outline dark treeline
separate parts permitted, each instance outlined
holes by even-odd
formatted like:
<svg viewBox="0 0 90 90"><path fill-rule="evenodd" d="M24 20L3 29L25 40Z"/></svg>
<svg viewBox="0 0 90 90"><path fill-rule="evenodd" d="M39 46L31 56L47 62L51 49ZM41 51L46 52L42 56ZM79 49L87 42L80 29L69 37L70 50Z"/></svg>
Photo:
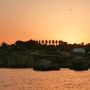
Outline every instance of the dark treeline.
<svg viewBox="0 0 90 90"><path fill-rule="evenodd" d="M51 50L55 49L56 51L56 49L64 51L72 52L72 49L75 48L83 48L87 51L85 52L89 52L90 50L90 43L86 44L83 43L83 42L79 44L73 43L75 44L68 44L68 42L66 42L59 40L60 41L56 40L37 40L39 41L36 40L22 41L19 40L14 43L16 44L10 44L10 45L4 42L1 44L0 49L1 50L11 52L19 51L17 52L26 51L34 50L43 49L53 49Z"/></svg>
<svg viewBox="0 0 90 90"><path fill-rule="evenodd" d="M33 68L36 64L37 62L38 61L40 63L40 60L39 61L37 60L37 61L35 61L36 59L34 59L36 56L39 56L37 58L40 59L40 58L38 58L41 55L41 56L45 54L46 56L44 56L45 59L48 59L48 58L45 58L48 57L49 54L49 58L50 58L51 55L51 59L49 59L48 61L52 61L53 60L53 58L57 57L56 58L59 58L57 60L55 59L55 61L53 61L52 63L55 63L58 62L59 66L61 67L61 66L64 67L65 65L68 66L68 65L66 65L67 60L69 61L69 63L71 66L73 65L74 66L73 64L71 65L70 62L72 62L76 64L76 62L75 61L73 61L73 59L74 57L78 57L78 56L83 57L88 60L89 63L90 55L89 55L90 54L90 43L87 44L81 43L81 44L76 44L75 42L74 44L69 44L68 43L60 40L39 40L37 41L37 40L28 40L28 41L21 41L21 40L16 41L15 44L10 44L10 45L4 42L1 44L1 46L0 46L0 67L16 67L16 68L19 68L20 67L20 68L29 67ZM85 53L84 54L79 53L79 54L74 54L73 51L74 48L84 48L85 49ZM60 57L65 57L65 59L61 59ZM80 64L80 62L83 62L83 61L78 60L79 61L79 64ZM66 61L66 57L68 57ZM52 57L52 56L55 56L55 57ZM69 58L69 60L68 59ZM63 64L63 63L65 63ZM43 60L42 60L43 61ZM45 62L44 62L45 63ZM85 63L85 62L84 62ZM54 65L54 64L53 64ZM82 64L81 64L82 65ZM64 65L64 66L63 66ZM79 66L80 66L80 65Z"/></svg>

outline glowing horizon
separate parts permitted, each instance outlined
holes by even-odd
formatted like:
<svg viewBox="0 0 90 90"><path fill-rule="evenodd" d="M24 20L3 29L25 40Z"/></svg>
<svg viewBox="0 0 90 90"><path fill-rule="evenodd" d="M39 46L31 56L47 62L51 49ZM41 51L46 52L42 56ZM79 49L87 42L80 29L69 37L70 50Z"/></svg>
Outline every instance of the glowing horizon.
<svg viewBox="0 0 90 90"><path fill-rule="evenodd" d="M0 43L2 42L13 43L18 40L21 40L26 41L30 39L41 40L60 40L65 41L71 43L82 43L80 42L89 43L90 41L90 20L90 0L26 0L0 0Z"/></svg>

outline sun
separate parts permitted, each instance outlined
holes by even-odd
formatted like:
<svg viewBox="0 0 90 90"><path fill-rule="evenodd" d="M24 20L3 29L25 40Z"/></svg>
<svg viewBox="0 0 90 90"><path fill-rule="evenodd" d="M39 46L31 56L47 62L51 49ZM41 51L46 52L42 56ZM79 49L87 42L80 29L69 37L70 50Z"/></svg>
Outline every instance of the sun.
<svg viewBox="0 0 90 90"><path fill-rule="evenodd" d="M84 33L79 31L81 31L81 28L77 26L75 26L71 25L73 26L68 27L70 26L65 26L67 27L63 28L63 31L62 40L66 41L70 43L81 43L81 42L83 38Z"/></svg>

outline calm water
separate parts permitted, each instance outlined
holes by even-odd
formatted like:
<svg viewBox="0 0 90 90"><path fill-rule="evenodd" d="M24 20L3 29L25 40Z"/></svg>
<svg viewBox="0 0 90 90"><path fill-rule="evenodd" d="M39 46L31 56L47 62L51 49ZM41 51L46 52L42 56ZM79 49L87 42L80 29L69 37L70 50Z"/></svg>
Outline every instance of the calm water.
<svg viewBox="0 0 90 90"><path fill-rule="evenodd" d="M78 72L71 70L66 69L62 69L59 71L49 71L43 72L37 71L39 72L35 71L31 70L33 69L0 69L0 90L90 90L90 70L86 71Z"/></svg>

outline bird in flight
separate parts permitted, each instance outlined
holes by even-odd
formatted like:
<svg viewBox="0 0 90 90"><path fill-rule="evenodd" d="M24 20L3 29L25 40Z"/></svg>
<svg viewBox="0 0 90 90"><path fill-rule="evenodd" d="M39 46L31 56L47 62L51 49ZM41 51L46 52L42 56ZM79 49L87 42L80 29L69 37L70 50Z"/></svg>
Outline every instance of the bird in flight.
<svg viewBox="0 0 90 90"><path fill-rule="evenodd" d="M71 8L67 9L71 11L72 9Z"/></svg>

